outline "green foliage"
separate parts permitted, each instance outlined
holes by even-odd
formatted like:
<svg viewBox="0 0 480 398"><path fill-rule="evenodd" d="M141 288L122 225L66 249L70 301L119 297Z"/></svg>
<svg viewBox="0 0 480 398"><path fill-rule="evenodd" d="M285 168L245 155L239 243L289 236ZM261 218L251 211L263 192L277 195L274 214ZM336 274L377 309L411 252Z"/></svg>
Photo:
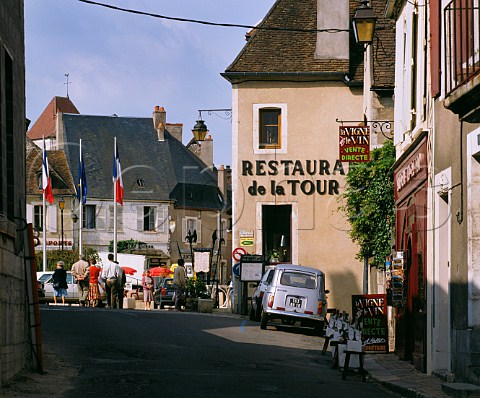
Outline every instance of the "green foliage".
<svg viewBox="0 0 480 398"><path fill-rule="evenodd" d="M132 253L134 250L138 249L139 245L143 244L145 243L137 240L130 239L130 240L117 241L117 253ZM113 240L109 242L109 246L108 248L109 252L113 252Z"/></svg>
<svg viewBox="0 0 480 398"><path fill-rule="evenodd" d="M47 254L47 263L46 270L51 271L55 270L56 265L58 261L63 261L65 265L63 269L70 270L72 265L79 259L79 254L78 250L50 250L46 252ZM89 247L85 247L83 253L87 259L94 257L98 262L100 258L97 251L94 249ZM37 269L37 271L43 271L43 252L38 250L35 254Z"/></svg>
<svg viewBox="0 0 480 398"><path fill-rule="evenodd" d="M185 289L188 297L199 298L209 298L209 296L207 292L207 288L205 282L200 278L187 278L186 284L186 288Z"/></svg>
<svg viewBox="0 0 480 398"><path fill-rule="evenodd" d="M351 163L346 179L347 185L341 199L344 204L341 208L346 214L351 227L349 234L353 241L359 245L360 250L357 254L357 258L374 257L374 265L383 265L386 257L391 251L392 239L395 222L394 186L392 165L395 161L395 147L391 141L387 141L381 148L374 149L371 153L371 161L367 163Z"/></svg>

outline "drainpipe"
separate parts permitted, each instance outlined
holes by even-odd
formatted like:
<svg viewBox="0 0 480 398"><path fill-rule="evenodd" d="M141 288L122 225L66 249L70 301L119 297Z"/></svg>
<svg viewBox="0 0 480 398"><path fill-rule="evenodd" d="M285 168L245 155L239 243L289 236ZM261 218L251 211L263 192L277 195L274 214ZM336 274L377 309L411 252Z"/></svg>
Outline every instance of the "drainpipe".
<svg viewBox="0 0 480 398"><path fill-rule="evenodd" d="M364 256L364 264L363 283L363 294L368 294L368 256Z"/></svg>

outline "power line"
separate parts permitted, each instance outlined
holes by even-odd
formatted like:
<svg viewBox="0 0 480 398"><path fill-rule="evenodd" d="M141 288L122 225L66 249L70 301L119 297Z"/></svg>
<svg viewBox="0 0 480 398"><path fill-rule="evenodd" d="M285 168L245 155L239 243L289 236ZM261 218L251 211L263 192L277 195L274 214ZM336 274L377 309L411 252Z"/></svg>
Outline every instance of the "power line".
<svg viewBox="0 0 480 398"><path fill-rule="evenodd" d="M252 29L276 31L300 32L303 33L314 33L323 32L330 33L349 32L349 29L329 28L331 29L312 29L292 28L276 27L258 26L238 24L223 23L219 23L200 20L189 19L185 18L173 17L152 13L142 11L123 8L107 4L89 0L77 0L80 2L103 7L119 11L135 14L176 21L194 23L212 26L229 27Z"/></svg>

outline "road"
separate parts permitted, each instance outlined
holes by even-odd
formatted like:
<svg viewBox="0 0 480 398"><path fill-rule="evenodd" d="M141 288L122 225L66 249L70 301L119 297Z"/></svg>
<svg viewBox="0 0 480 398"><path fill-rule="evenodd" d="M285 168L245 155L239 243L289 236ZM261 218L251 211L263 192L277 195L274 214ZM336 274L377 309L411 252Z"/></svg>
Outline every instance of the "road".
<svg viewBox="0 0 480 398"><path fill-rule="evenodd" d="M114 310L68 306L41 306L41 319L45 358L45 375L27 376L6 390L4 397L86 397L135 397L150 396L173 397L268 397L274 395L284 397L315 397L319 396L368 398L396 396L372 382L363 383L358 375L353 374L345 381L341 381L341 371L330 368L331 355L321 356L323 339L298 328L270 327L265 331L260 330L259 324L235 315L207 314L161 310L148 311L136 310Z"/></svg>

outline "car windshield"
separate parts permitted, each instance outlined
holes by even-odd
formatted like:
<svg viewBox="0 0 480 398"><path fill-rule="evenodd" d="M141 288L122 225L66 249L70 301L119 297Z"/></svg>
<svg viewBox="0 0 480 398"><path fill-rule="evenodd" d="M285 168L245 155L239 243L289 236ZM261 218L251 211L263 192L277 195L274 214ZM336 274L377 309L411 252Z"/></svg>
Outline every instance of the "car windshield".
<svg viewBox="0 0 480 398"><path fill-rule="evenodd" d="M297 287L301 288L314 289L316 288L316 279L314 275L309 275L304 273L290 272L287 271L282 274L280 281L280 284L287 286Z"/></svg>

